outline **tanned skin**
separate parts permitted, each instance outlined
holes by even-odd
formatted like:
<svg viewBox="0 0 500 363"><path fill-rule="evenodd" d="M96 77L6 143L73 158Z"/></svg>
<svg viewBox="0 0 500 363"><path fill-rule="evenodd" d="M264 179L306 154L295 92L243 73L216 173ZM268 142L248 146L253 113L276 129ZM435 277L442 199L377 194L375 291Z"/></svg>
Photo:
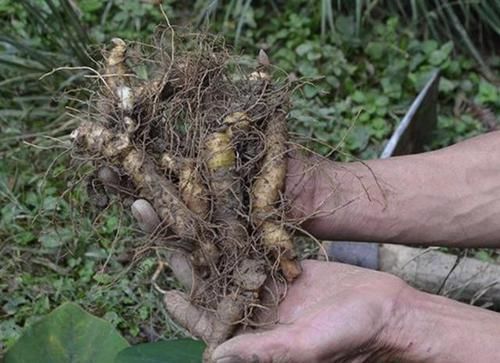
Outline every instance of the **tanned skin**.
<svg viewBox="0 0 500 363"><path fill-rule="evenodd" d="M218 363L251 362L267 363L276 362L412 362L458 363L479 362L500 362L500 314L415 290L395 276L336 263L312 261L304 261L304 273L292 284L285 299L278 308L279 322L271 327L237 336L217 348L211 357ZM500 132L492 132L437 151L382 160L348 163L289 157L286 193L293 205L291 216L299 220L308 232L320 239L374 241L389 243L459 247L500 247Z"/></svg>

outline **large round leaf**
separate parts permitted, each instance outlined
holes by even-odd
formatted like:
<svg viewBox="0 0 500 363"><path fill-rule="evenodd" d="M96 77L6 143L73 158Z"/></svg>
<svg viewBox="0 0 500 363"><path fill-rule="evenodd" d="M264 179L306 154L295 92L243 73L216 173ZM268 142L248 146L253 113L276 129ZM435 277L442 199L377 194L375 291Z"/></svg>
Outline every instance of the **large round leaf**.
<svg viewBox="0 0 500 363"><path fill-rule="evenodd" d="M202 342L190 339L180 339L176 340L166 341L136 345L123 350L116 356L114 363L202 363L202 356L205 346Z"/></svg>
<svg viewBox="0 0 500 363"><path fill-rule="evenodd" d="M5 363L109 363L113 361L117 353L129 345L127 341L107 322L91 315L74 303L65 303L28 329L6 354Z"/></svg>

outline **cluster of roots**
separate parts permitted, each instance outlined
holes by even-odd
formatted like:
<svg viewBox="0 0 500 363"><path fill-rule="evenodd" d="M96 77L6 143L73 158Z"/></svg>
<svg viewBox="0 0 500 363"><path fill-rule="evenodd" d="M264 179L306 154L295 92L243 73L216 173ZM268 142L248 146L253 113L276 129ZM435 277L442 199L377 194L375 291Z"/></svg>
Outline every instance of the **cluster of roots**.
<svg viewBox="0 0 500 363"><path fill-rule="evenodd" d="M185 295L167 293L167 305L177 321L214 347L230 337L238 326L255 324L255 317L260 310L278 302L279 296L270 302L262 297L270 282L292 282L300 273L300 265L296 258L291 233L285 217L286 204L282 196L286 171L288 97L290 92L288 82L272 82L271 67L265 53L261 52L252 66L243 66L238 57L231 56L221 40L212 36L183 33L179 35L168 29L155 36L154 45L128 44L120 39L113 39L113 44L105 53L105 62L97 78L95 91L85 112L80 114L81 124L72 134L78 155L93 163L101 182L137 199L131 210L144 230L170 252L169 265L185 288Z"/></svg>

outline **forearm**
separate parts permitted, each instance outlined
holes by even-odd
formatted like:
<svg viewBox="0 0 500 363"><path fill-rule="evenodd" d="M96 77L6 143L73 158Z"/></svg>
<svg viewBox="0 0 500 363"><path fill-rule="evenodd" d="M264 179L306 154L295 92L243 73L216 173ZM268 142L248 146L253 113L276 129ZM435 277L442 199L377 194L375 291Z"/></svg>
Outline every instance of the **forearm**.
<svg viewBox="0 0 500 363"><path fill-rule="evenodd" d="M302 184L303 190L299 192L295 187L286 191L291 195L301 195L299 204L307 207L298 214L310 216L304 227L322 239L339 239L451 246L500 246L500 144L500 131L472 139L438 151L383 160L349 163L336 163L329 161L322 161L306 168L308 173L315 176ZM297 172L296 166L292 172Z"/></svg>
<svg viewBox="0 0 500 363"><path fill-rule="evenodd" d="M437 363L500 362L500 315L490 311L464 304L442 297L413 290L398 302L392 323L387 330L389 334L386 338L389 346L398 353L400 359L405 362L428 362Z"/></svg>

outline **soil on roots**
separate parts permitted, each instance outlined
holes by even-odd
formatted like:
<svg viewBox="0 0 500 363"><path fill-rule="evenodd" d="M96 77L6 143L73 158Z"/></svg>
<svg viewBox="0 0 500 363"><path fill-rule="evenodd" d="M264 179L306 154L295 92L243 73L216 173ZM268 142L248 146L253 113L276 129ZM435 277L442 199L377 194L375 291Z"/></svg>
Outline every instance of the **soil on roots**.
<svg viewBox="0 0 500 363"><path fill-rule="evenodd" d="M133 213L158 246L170 249L177 258L169 265L185 287L191 304L216 317L223 324L207 338L203 332L195 331L212 345L229 338L237 325L255 325L254 318L259 311L279 302L279 295L268 301L263 301L262 296L267 285L291 282L301 271L295 256L292 237L285 220L286 201L282 197L286 167L287 138L286 119L290 89L288 81L275 82L271 80L272 69L265 53L261 52L254 67L244 66L239 57L233 56L220 38L204 34L176 33L171 29L158 32L152 45L127 43L115 38L112 47L105 52L105 63L100 71L87 110L79 115L80 126L73 134L76 154L94 165L99 182L114 186L113 190L143 200L144 205L136 204ZM174 316L190 329L190 322ZM150 203L155 211L147 210Z"/></svg>

